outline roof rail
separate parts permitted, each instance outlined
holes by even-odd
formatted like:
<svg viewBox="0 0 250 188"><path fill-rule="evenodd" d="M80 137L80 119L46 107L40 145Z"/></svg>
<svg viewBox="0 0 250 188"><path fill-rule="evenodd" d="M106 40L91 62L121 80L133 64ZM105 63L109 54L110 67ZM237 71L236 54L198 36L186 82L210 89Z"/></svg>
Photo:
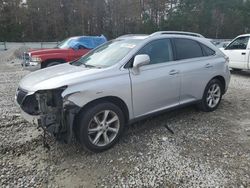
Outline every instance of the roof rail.
<svg viewBox="0 0 250 188"><path fill-rule="evenodd" d="M197 33L190 32L178 31L160 31L153 33L149 36L154 36L166 34L172 35L170 34L174 35L172 34L179 35L186 35L195 37L206 38L202 35Z"/></svg>
<svg viewBox="0 0 250 188"><path fill-rule="evenodd" d="M134 37L146 37L149 35L143 34L128 34L120 36L116 39L122 39Z"/></svg>

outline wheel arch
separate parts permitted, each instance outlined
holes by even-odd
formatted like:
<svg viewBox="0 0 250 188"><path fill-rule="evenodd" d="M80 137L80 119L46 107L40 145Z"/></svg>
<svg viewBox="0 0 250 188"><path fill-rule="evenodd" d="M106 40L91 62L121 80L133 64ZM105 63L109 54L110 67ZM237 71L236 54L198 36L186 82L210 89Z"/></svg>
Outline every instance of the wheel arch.
<svg viewBox="0 0 250 188"><path fill-rule="evenodd" d="M41 64L41 68L46 68L49 63L54 62L66 63L65 59L61 58L55 58L53 59L48 59L42 62Z"/></svg>
<svg viewBox="0 0 250 188"><path fill-rule="evenodd" d="M103 97L96 99L95 99L85 104L80 110L76 116L77 119L77 117L80 113L97 104L103 102L107 102L112 103L120 108L124 114L125 118L125 123L128 123L129 119L129 112L128 107L124 101L120 98L115 96L105 96L107 97Z"/></svg>
<svg viewBox="0 0 250 188"><path fill-rule="evenodd" d="M214 79L218 79L221 83L223 88L222 87L223 91L222 93L225 94L226 90L225 92L226 88L226 82L224 77L220 75L213 77L210 81Z"/></svg>

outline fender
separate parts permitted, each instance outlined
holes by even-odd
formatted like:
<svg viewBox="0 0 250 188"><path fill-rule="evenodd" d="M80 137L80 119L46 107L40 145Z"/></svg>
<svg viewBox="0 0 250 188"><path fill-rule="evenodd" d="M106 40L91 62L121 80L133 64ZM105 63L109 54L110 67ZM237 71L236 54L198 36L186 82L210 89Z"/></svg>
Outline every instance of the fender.
<svg viewBox="0 0 250 188"><path fill-rule="evenodd" d="M64 100L65 101L69 101L82 108L87 104L95 100L106 97L115 97L120 99L126 104L128 109L129 109L129 117L132 118L134 117L132 105L132 93L130 80L128 72L126 70L122 75L120 71L113 78L113 76L81 83L71 86L67 87L61 95Z"/></svg>

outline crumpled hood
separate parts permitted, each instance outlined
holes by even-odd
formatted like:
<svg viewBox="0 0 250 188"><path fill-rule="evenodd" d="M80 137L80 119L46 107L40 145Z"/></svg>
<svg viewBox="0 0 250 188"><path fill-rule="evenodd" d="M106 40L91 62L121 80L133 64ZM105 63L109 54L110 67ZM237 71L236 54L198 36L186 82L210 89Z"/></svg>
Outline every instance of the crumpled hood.
<svg viewBox="0 0 250 188"><path fill-rule="evenodd" d="M68 85L70 84L71 85L78 82L86 80L88 77L92 75L104 71L101 69L86 68L83 66L74 66L67 63L60 65L54 66L44 69L39 70L31 73L24 77L20 82L19 87L22 89L27 91L31 93L40 90L44 90L53 89Z"/></svg>

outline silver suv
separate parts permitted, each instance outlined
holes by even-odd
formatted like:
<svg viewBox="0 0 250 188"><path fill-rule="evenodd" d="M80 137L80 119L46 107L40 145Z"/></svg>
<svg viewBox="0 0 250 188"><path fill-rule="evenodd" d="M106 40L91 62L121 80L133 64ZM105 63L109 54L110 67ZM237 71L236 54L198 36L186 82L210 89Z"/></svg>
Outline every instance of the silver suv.
<svg viewBox="0 0 250 188"><path fill-rule="evenodd" d="M16 100L20 107L24 118L37 125L58 138L70 142L74 135L83 147L94 152L101 152L111 147L117 142L123 131L125 126L139 119L167 110L189 104L196 104L202 110L207 112L214 111L220 103L222 96L227 90L230 78L230 74L227 60L221 51L216 48L210 41L197 34L178 32L158 32L151 35L127 35L108 42L92 51L76 61L33 72L22 79L16 93Z"/></svg>

